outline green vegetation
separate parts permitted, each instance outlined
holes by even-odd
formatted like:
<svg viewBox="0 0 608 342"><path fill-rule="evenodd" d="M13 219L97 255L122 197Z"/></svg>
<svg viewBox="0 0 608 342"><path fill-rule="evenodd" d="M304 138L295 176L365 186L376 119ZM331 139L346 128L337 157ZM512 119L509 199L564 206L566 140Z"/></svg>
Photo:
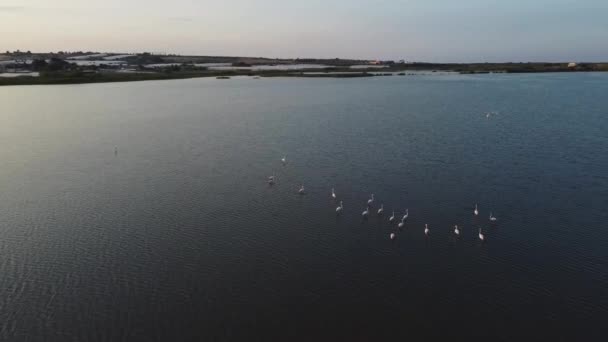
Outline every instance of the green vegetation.
<svg viewBox="0 0 608 342"><path fill-rule="evenodd" d="M233 76L287 77L331 78L342 78L371 77L375 74L364 72L334 73L311 73L279 71L271 70L273 71L253 72L223 71L211 71L191 72L187 71L171 72L111 72L77 71L47 72L41 73L40 77L22 76L18 77L0 78L0 86L5 85L33 85L56 84L76 84L91 83L114 82L124 82L154 80L182 79L204 77L214 77L220 79L228 79Z"/></svg>
<svg viewBox="0 0 608 342"><path fill-rule="evenodd" d="M40 72L55 72L69 70L77 70L78 68L74 65L69 63L64 60L58 58L52 57L48 62L44 59L34 59L32 62L32 70Z"/></svg>
<svg viewBox="0 0 608 342"><path fill-rule="evenodd" d="M79 52L37 53L15 51L0 55L0 60L13 61L0 66L7 71L31 72L36 71L40 73L39 77L22 76L18 77L0 77L0 85L57 84L68 84L178 79L201 77L214 77L223 79L236 76L275 77L322 77L343 78L402 75L411 75L419 71L446 71L466 74L555 72L590 71L608 71L608 63L579 63L573 66L566 63L411 63L387 61L374 62L383 66L379 70L376 65L371 65L367 68L351 69L351 65L368 65L369 61L345 59L273 59L258 57L188 56L164 55L156 55L147 52L119 57L123 61L122 65L102 62L97 65L77 65L75 60L100 60L93 52ZM253 70L244 68L233 70L211 70L195 65L205 63L224 63L237 67L246 67L260 65L279 65L310 64L330 66L322 70L313 68L301 70ZM166 64L166 66L152 68L150 64Z"/></svg>
<svg viewBox="0 0 608 342"><path fill-rule="evenodd" d="M144 53L133 56L127 57L126 60L129 64L140 65L150 64L165 63L164 59L162 57L155 55L153 55L147 52L144 52Z"/></svg>
<svg viewBox="0 0 608 342"><path fill-rule="evenodd" d="M101 73L76 71L74 72L46 73L38 77L23 76L17 77L0 78L0 85L32 85L55 84L75 84L90 83L113 82L122 82L171 79L197 77L194 75L180 75L181 77L172 74L158 73Z"/></svg>

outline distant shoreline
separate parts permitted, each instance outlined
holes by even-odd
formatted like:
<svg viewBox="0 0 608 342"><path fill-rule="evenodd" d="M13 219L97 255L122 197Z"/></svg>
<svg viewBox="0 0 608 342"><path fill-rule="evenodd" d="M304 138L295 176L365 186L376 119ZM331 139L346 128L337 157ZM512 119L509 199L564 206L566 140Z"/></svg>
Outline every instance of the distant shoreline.
<svg viewBox="0 0 608 342"><path fill-rule="evenodd" d="M189 56L137 54L56 53L38 54L15 52L0 55L0 73L14 71L18 73L39 73L39 76L0 77L0 86L101 83L198 78L206 77L227 78L239 76L264 77L344 78L371 77L400 75L405 76L422 72L447 72L463 74L514 73L581 72L608 71L608 63L436 63L352 60L348 59L279 59L234 57Z"/></svg>
<svg viewBox="0 0 608 342"><path fill-rule="evenodd" d="M280 77L305 78L362 78L396 76L406 76L421 75L420 70L416 73L395 72L375 72L337 73L278 73L262 74L240 73L204 74L175 73L173 74L154 73L148 74L103 74L76 76L63 76L58 75L51 77L33 77L29 76L11 77L0 77L0 86L39 85L57 85L103 83L132 82L144 81L165 80L190 79L197 78L208 78L229 79L233 77L273 78ZM565 73L574 71L548 71L526 72L450 72L456 75L489 74L493 73L510 74L539 73ZM440 71L439 74L445 74L451 71ZM601 71L578 71L581 72L603 72ZM432 74L433 70L426 70L428 74Z"/></svg>

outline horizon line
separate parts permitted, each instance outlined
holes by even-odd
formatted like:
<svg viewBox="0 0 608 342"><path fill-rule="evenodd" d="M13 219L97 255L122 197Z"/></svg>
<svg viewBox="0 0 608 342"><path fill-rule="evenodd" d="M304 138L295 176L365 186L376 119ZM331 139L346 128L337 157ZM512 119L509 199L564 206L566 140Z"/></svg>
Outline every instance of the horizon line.
<svg viewBox="0 0 608 342"><path fill-rule="evenodd" d="M405 61L405 63L447 64L495 64L518 63L568 63L572 62L581 63L608 63L608 59L604 61L589 61L572 59L572 60L559 60L554 61L544 60L525 60L484 61L443 61L439 62L420 60L408 60L403 58L399 59L383 59L344 57L277 57L257 56L235 55L224 55L220 54L216 55L208 54L186 54L180 53L151 51L127 52L105 51L91 51L78 50L76 51L62 50L43 52L17 49L12 51L0 49L0 55L4 55L18 53L29 53L33 55L40 54L60 54L59 52L71 54L79 53L86 54L99 54L122 55L135 55L147 53L160 56L191 57L235 58L265 59L272 60L296 60L301 59L324 60L342 60L392 62Z"/></svg>

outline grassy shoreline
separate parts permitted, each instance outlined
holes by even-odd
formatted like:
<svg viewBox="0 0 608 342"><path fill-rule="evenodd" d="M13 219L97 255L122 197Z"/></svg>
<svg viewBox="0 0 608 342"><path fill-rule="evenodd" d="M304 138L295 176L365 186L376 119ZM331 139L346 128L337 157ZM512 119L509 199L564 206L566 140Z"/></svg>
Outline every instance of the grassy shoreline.
<svg viewBox="0 0 608 342"><path fill-rule="evenodd" d="M59 73L55 75L34 77L28 76L12 77L0 78L0 86L21 85L36 85L69 84L105 83L120 82L125 82L161 80L201 78L221 78L241 76L260 77L294 77L317 78L341 78L372 77L376 75L366 72L338 73L319 73L309 74L301 72L276 72L272 71L268 72L251 72L224 71L220 72L175 72L167 73L163 72L145 73L115 73L108 72L92 74L82 74L78 75L70 74L63 74Z"/></svg>
<svg viewBox="0 0 608 342"><path fill-rule="evenodd" d="M69 71L47 72L37 77L22 76L16 77L0 77L0 86L21 85L79 84L142 81L199 78L206 77L220 77L224 78L238 76L273 77L337 78L375 77L395 74L400 75L407 75L407 72L452 72L464 74L511 73L581 72L608 71L608 63L592 63L579 65L575 68L569 68L565 63L509 63L448 64L415 63L402 65L397 64L382 68L351 69L347 67L337 67L321 70L317 69L289 70L200 70L183 68L185 70L169 70L150 72L136 72L130 73L111 71L88 72L78 71Z"/></svg>

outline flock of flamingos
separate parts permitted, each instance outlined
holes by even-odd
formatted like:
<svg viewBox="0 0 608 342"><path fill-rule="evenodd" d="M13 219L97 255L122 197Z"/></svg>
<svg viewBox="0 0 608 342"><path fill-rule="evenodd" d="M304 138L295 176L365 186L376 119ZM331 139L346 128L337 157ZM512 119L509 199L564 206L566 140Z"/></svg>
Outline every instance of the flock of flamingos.
<svg viewBox="0 0 608 342"><path fill-rule="evenodd" d="M367 219L371 212L372 206L375 200L374 198L374 194L371 194L370 199L368 199L367 204L361 215L363 219ZM409 211L407 208L404 214L397 226L400 230L404 225L409 216ZM340 215L343 210L343 201L340 201L340 205L335 209L336 215ZM395 212L393 211L391 216L387 220L393 225L396 221ZM275 176L268 176L267 182L271 186L275 184ZM384 216L384 206L382 203L380 207L377 211L378 216ZM480 227L478 231L478 236L481 241L485 241L485 237ZM460 230L458 225L454 225L454 229L453 231L456 236L460 236ZM301 196L306 194L304 186L302 184L298 192ZM424 234L428 236L430 232L430 228L425 223ZM336 201L337 197L333 187L331 190L331 197ZM475 216L479 216L479 211L476 203L473 213ZM496 222L497 218L493 216L490 211L489 221ZM392 240L396 239L396 235L393 231L388 237ZM281 161L284 166L288 163L285 155L281 160Z"/></svg>

